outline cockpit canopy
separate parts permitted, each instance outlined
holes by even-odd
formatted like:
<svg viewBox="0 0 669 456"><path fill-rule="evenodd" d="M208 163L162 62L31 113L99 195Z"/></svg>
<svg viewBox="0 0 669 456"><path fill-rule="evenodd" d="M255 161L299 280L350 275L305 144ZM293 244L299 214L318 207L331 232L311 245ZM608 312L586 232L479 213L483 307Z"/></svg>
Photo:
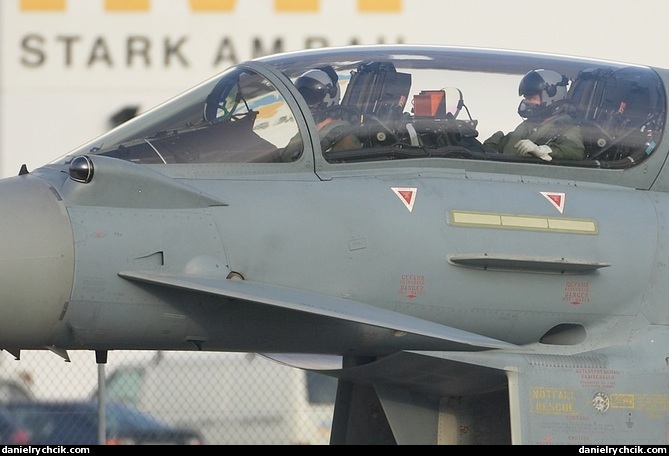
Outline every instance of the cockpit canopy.
<svg viewBox="0 0 669 456"><path fill-rule="evenodd" d="M551 165L603 168L628 168L643 162L654 152L662 137L665 123L666 97L661 80L654 69L611 62L522 53L439 47L391 46L355 47L306 51L262 58L229 69L189 91L126 123L69 154L62 161L83 154L98 154L146 164L274 163L283 167L319 156L330 164L425 158L450 158L546 164L535 157L504 154L486 147L484 140L498 131L511 132L522 120L515 111L519 102L518 85L523 75L533 69L546 68L559 72L570 80L564 110L570 114L580 129L585 149L585 160L552 160ZM292 83L306 70L330 65L337 73L342 102L327 113L312 113ZM357 140L354 145L334 147L334 139L317 138L316 130L326 115L345 122L348 127L335 130L342 135L353 135Z"/></svg>

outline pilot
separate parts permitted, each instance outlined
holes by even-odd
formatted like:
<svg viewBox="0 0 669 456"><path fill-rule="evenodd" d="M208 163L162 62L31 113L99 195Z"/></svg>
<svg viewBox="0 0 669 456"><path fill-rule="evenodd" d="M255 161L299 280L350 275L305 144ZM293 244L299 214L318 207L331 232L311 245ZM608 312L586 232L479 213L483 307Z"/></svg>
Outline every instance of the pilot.
<svg viewBox="0 0 669 456"><path fill-rule="evenodd" d="M333 108L339 105L340 99L340 92L337 74L331 66L325 66L307 71L297 78L294 84L307 103L316 123L320 138L321 147L324 152L328 151L358 149L362 147L361 141L354 135L350 133L352 125L347 121L334 116ZM302 139L299 133L296 137L292 138L282 153L284 161L292 161L298 158L302 150Z"/></svg>
<svg viewBox="0 0 669 456"><path fill-rule="evenodd" d="M567 160L581 160L585 158L585 149L580 129L568 111L567 88L570 79L552 70L538 69L529 72L523 77L519 85L519 95L523 97L518 108L518 114L525 119L515 130L505 135L502 131L498 131L483 143L501 153L537 157L545 161L554 159Z"/></svg>

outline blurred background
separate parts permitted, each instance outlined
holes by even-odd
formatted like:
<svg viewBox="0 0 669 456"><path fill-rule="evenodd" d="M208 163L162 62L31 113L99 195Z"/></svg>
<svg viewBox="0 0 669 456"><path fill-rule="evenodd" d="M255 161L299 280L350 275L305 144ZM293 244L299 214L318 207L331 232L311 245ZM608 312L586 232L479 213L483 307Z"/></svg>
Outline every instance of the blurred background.
<svg viewBox="0 0 669 456"><path fill-rule="evenodd" d="M107 409L105 434L102 441L111 444L170 443L175 444L276 444L307 445L328 443L336 388L336 379L289 367L255 354L184 352L110 352L107 364L98 366L92 352L70 352L70 363L52 353L23 351L19 362L6 352L0 353L0 443L37 444L100 444L98 429L98 404L114 405L121 404L128 410ZM27 434L6 432L3 440L3 409ZM182 436L183 431L193 431Z"/></svg>
<svg viewBox="0 0 669 456"><path fill-rule="evenodd" d="M536 51L669 67L669 55L662 52L668 33L669 3L656 0L594 2L527 0L471 0L453 3L440 0L1 0L0 11L0 177L16 175L23 163L31 170L57 158L98 135L236 63L270 53L326 46L386 43L458 45ZM0 352L0 443L29 443L38 437L52 443L103 441L110 443L327 444L336 384L329 378L311 375L253 354L209 353L111 352L107 364L99 367L92 352L22 352L19 360L5 351ZM122 407L101 414L96 404L123 403ZM101 436L99 423L104 423L107 431Z"/></svg>

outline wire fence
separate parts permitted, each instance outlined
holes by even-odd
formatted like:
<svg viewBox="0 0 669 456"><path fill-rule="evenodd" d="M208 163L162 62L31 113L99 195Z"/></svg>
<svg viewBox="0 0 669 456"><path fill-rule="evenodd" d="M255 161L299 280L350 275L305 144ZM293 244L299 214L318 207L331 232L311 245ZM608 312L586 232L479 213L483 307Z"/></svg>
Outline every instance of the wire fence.
<svg viewBox="0 0 669 456"><path fill-rule="evenodd" d="M69 362L52 351L23 351L19 360L4 350L0 355L0 409L5 408L25 433L6 433L3 441L3 424L0 418L0 443L11 443L20 434L27 444L166 443L193 443L249 445L272 444L328 444L336 385L336 379L293 368L254 354L185 352L110 352L106 364L97 364L93 351L69 353Z"/></svg>

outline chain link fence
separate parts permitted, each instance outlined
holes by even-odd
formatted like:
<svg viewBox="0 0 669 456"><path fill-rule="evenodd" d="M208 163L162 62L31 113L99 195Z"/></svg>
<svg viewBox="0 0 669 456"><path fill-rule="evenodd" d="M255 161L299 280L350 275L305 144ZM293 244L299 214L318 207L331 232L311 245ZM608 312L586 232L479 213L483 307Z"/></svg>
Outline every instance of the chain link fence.
<svg viewBox="0 0 669 456"><path fill-rule="evenodd" d="M0 354L0 407L9 408L21 426L28 431L32 443L50 438L49 444L69 444L86 443L82 434L96 432L99 443L148 443L157 438L147 415L165 424L172 430L194 430L205 444L257 445L262 444L328 444L336 386L336 379L289 367L256 354L184 352L110 352L106 364L98 365L93 352L71 352L69 362L51 351L23 351L19 361L3 350ZM124 406L124 414L133 416L127 418L111 409L120 403ZM59 408L46 409L46 405L57 403ZM188 443L201 443L194 436ZM79 408L84 402L88 408L85 412ZM84 425L84 413L91 422ZM100 405L108 412L101 415Z"/></svg>

